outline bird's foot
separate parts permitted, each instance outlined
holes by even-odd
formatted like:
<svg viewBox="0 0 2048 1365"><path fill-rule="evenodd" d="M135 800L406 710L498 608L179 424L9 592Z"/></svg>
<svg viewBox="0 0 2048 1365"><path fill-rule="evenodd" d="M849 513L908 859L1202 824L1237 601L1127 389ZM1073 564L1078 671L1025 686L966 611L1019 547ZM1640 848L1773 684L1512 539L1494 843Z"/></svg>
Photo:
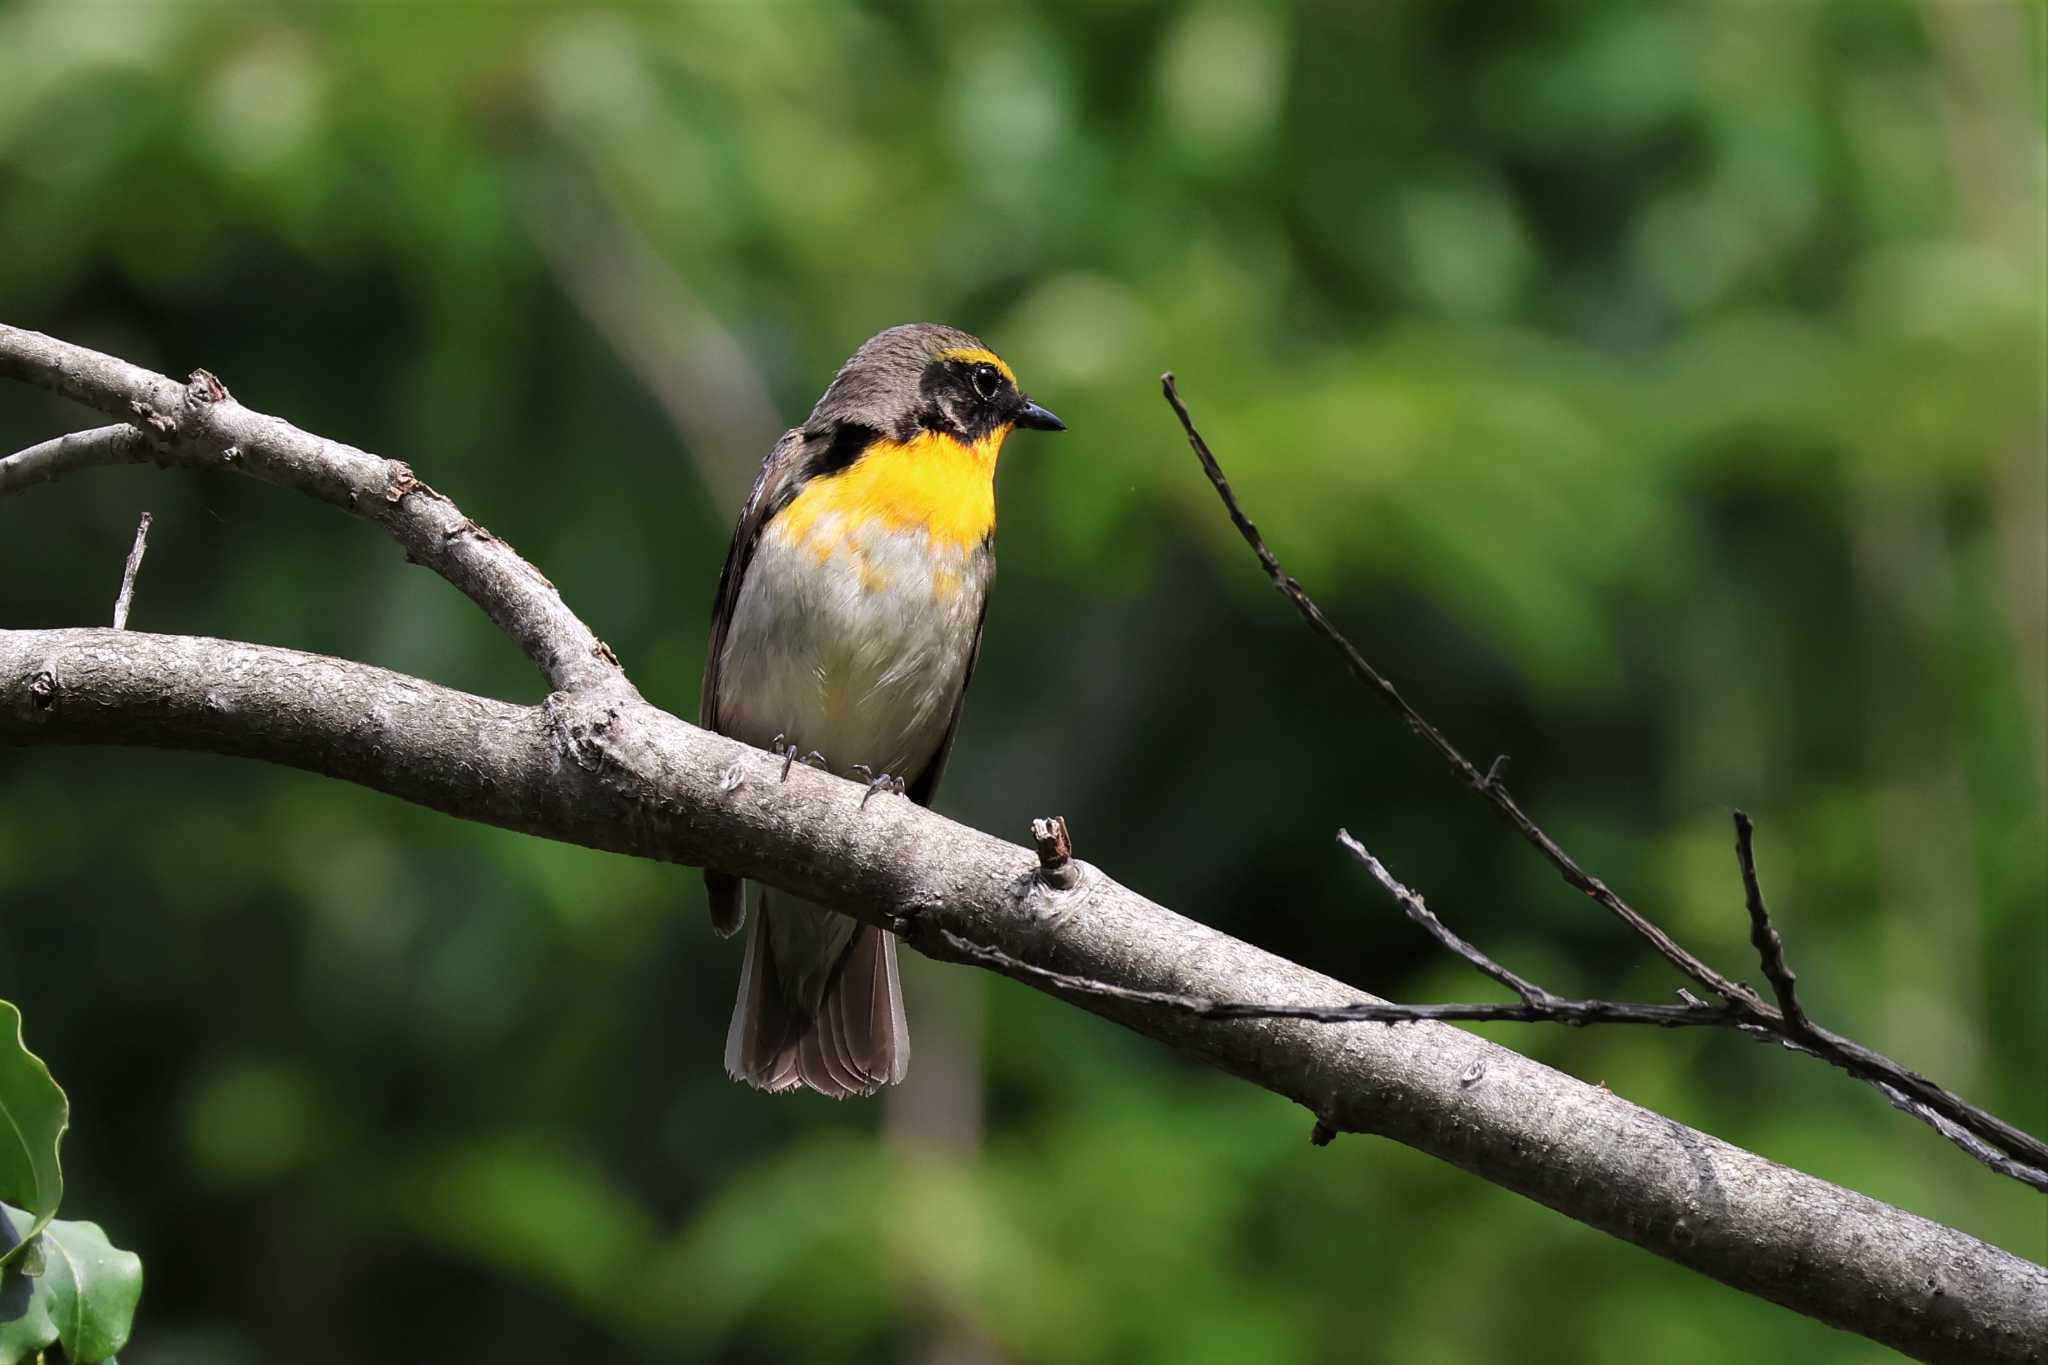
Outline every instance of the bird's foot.
<svg viewBox="0 0 2048 1365"><path fill-rule="evenodd" d="M899 795L905 794L905 783L903 779L885 772L877 774L866 765L855 764L851 770L866 779L868 787L862 798L861 805L864 808L870 798L878 792L887 792Z"/></svg>
<svg viewBox="0 0 2048 1365"><path fill-rule="evenodd" d="M778 733L770 743L769 749L783 758L783 764L779 780L785 783L793 766L800 761L809 766L823 770L828 767L823 755L815 750L800 755L798 747L792 743L786 743L787 735Z"/></svg>

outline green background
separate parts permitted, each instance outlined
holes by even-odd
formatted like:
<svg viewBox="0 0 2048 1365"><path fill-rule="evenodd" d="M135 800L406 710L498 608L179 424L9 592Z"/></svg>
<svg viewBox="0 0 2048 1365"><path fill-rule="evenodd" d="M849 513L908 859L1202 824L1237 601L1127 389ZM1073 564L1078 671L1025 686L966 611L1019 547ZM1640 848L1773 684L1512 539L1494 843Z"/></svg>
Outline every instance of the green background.
<svg viewBox="0 0 2048 1365"><path fill-rule="evenodd" d="M1727 811L1757 816L1764 877L1817 1016L2044 1132L2048 507L2043 458L2042 8L1991 3L1106 5L278 5L19 0L0 6L0 316L179 375L205 365L250 405L414 465L549 574L655 701L693 716L709 602L734 512L757 460L864 336L900 320L943 320L980 333L1072 430L1014 439L999 474L1003 571L942 811L1008 837L1064 813L1085 858L1201 920L1396 999L1495 997L1412 929L1332 842L1346 825L1467 936L1556 991L1668 1000L1677 979L1524 849L1305 632L1234 537L1156 389L1170 367L1272 545L1383 669L1587 863L1722 967L1752 975ZM0 987L74 1102L66 1214L99 1221L148 1266L133 1362L440 1360L1391 1361L1871 1360L1879 1349L1701 1279L1393 1145L1354 1137L1312 1150L1307 1114L1005 981L909 962L917 1066L899 1094L849 1105L745 1092L719 1066L739 956L709 934L694 874L460 824L335 782L198 755L42 750L0 754ZM363 525L250 480L128 468L84 474L0 504L0 624L103 623L138 513L156 513L132 626L324 650L525 702L543 685L471 605ZM2044 1259L2044 1204L1824 1067L1726 1034L1522 1028L1493 1035L1689 1125ZM16 387L0 396L8 449L92 420Z"/></svg>

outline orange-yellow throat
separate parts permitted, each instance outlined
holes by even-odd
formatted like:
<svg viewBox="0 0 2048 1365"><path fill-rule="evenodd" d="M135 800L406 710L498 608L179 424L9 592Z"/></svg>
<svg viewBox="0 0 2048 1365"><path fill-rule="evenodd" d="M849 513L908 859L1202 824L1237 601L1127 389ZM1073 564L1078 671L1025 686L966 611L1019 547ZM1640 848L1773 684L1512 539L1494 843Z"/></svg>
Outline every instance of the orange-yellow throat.
<svg viewBox="0 0 2048 1365"><path fill-rule="evenodd" d="M870 444L855 463L839 473L813 478L775 521L771 531L795 544L807 545L822 563L848 544L853 533L925 529L934 549L973 550L995 527L993 477L1000 449L1011 427L1005 424L971 445L945 434L924 432L905 443L882 438Z"/></svg>

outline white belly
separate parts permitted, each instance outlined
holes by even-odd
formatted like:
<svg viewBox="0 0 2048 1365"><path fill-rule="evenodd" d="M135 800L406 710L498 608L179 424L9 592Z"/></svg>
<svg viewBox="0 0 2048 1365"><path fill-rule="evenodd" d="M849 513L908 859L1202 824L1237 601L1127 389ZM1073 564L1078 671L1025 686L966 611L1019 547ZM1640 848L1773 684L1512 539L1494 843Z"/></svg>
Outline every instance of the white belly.
<svg viewBox="0 0 2048 1365"><path fill-rule="evenodd" d="M801 751L817 750L842 775L858 764L912 780L929 763L944 735L968 667L993 562L987 547L930 549L925 531L916 529L841 538L822 525L801 545L767 531L746 574L724 644L719 687L720 729L750 743L769 748L778 734Z"/></svg>

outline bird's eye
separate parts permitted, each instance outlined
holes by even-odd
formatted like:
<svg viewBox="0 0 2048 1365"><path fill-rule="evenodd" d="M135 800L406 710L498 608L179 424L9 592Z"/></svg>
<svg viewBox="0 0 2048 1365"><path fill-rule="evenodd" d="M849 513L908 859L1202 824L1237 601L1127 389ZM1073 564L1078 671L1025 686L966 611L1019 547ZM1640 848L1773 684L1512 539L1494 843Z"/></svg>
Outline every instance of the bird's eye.
<svg viewBox="0 0 2048 1365"><path fill-rule="evenodd" d="M971 372L971 381L979 397L985 401L993 399L1001 387L1001 377L998 371L991 365L984 363L975 366Z"/></svg>

